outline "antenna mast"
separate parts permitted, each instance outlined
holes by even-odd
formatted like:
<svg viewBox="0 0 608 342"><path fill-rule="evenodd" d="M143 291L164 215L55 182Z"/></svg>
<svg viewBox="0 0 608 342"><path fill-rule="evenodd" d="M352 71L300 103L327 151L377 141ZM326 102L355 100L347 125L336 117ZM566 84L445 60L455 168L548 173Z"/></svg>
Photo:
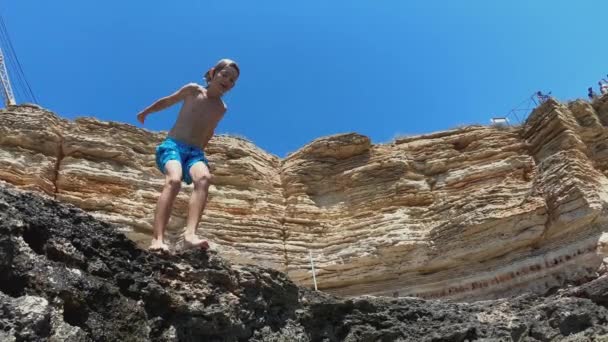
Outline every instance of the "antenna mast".
<svg viewBox="0 0 608 342"><path fill-rule="evenodd" d="M16 104L15 98L10 82L6 66L5 61L4 55L2 50L0 47L0 82L2 86L2 93L5 100L5 104L7 107Z"/></svg>

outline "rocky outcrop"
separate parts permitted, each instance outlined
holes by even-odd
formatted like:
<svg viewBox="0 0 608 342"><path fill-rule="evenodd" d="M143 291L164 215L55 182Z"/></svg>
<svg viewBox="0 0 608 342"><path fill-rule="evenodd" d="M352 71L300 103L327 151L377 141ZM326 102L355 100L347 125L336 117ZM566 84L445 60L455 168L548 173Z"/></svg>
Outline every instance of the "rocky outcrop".
<svg viewBox="0 0 608 342"><path fill-rule="evenodd" d="M0 179L27 189L39 190L64 202L73 204L89 212L96 217L117 224L132 240L147 246L150 237L156 200L165 180L155 166L154 148L164 138L165 133L151 132L129 125L101 121L91 118L80 118L73 121L64 120L43 109L29 106L21 106L0 112ZM262 151L243 139L227 137L215 137L207 150L211 160L214 183L210 190L210 198L202 224L205 235L215 242L225 255L234 261L263 264L284 270L285 266L282 220L284 210L278 158ZM191 186L185 186L176 200L169 228L175 233L184 227Z"/></svg>
<svg viewBox="0 0 608 342"><path fill-rule="evenodd" d="M156 255L140 249L130 240L118 232L116 226L99 221L76 207L0 186L0 340L7 341L293 341L534 341L599 341L608 338L608 277L601 277L579 287L572 287L547 297L528 294L514 298L465 304L409 298L389 299L366 297L343 299L297 287L281 273L271 269L243 265L233 266L214 253L193 251L172 255Z"/></svg>
<svg viewBox="0 0 608 342"><path fill-rule="evenodd" d="M299 285L312 286L309 260L311 253L316 263L318 285L325 291L346 296L364 294L466 300L497 298L528 291L544 293L572 281L583 282L595 276L604 254L600 239L606 228L608 148L606 141L608 117L608 96L604 96L591 104L580 100L564 105L551 99L533 111L524 125L508 128L472 126L431 134L398 139L391 143L373 145L367 137L352 133L317 139L284 159L266 153L244 139L222 136L213 138L207 150L215 179L199 232L211 239L220 253L233 262L253 263L284 271ZM47 111L30 107L13 107L0 113L0 179L21 187L41 191L82 208L94 216L113 223L135 241L145 246L149 238L155 201L162 186L162 176L154 166L154 147L164 136L124 124L104 122L89 118L66 121ZM175 232L183 226L190 187L185 187L175 206L170 225Z"/></svg>

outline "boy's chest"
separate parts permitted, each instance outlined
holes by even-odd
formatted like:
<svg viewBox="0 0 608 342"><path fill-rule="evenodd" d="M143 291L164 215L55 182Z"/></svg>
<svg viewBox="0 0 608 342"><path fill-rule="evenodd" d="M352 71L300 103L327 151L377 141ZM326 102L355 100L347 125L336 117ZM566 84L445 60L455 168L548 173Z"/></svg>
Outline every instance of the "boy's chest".
<svg viewBox="0 0 608 342"><path fill-rule="evenodd" d="M192 103L190 105L192 111L201 116L210 118L217 117L222 115L224 111L224 107L222 102L215 99L211 99L202 94L199 94L192 99Z"/></svg>

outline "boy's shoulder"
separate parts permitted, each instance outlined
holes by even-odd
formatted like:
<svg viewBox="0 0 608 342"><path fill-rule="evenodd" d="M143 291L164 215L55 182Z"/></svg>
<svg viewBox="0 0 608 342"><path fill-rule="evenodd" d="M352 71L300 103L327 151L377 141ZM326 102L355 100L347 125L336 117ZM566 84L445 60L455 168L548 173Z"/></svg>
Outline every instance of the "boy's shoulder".
<svg viewBox="0 0 608 342"><path fill-rule="evenodd" d="M184 89L195 92L203 92L207 90L201 85L193 82L192 82L183 86L182 89Z"/></svg>

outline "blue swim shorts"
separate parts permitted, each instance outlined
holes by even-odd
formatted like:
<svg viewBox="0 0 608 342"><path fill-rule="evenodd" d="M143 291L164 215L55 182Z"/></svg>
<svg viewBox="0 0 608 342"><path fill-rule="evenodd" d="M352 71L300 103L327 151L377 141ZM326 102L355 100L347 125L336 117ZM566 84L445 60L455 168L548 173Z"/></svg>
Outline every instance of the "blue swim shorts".
<svg viewBox="0 0 608 342"><path fill-rule="evenodd" d="M175 160L180 162L182 166L182 180L191 185L192 181L189 171L193 164L200 161L204 162L208 167L209 165L208 161L206 158L203 151L197 146L190 145L169 137L156 147L156 163L160 171L164 174L165 172L165 164L170 160Z"/></svg>

